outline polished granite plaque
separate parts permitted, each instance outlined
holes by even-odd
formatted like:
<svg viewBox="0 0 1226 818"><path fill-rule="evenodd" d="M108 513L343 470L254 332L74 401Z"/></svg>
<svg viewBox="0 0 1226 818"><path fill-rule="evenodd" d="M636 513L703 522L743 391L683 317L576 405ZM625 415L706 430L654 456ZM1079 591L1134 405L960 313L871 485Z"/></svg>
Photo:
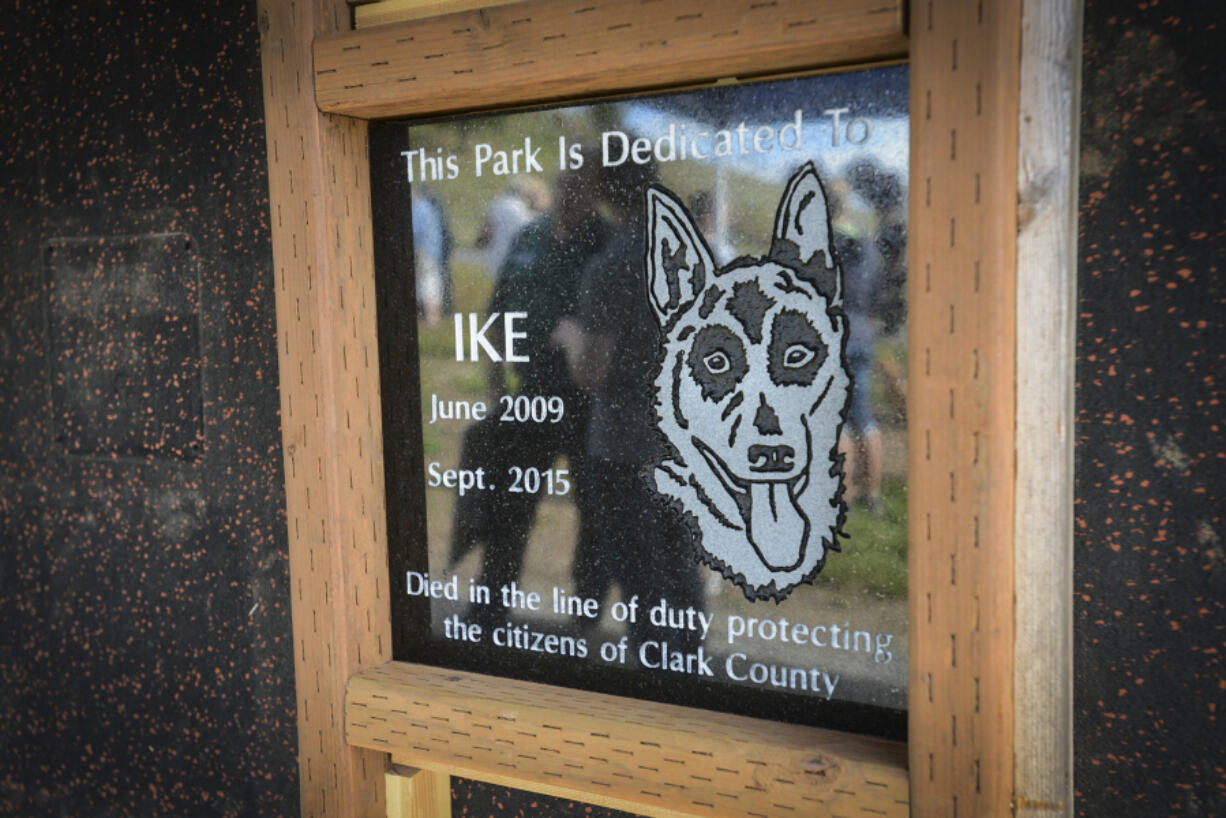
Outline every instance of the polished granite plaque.
<svg viewBox="0 0 1226 818"><path fill-rule="evenodd" d="M898 737L904 728L907 680L906 572L905 263L908 135L906 68L890 67L587 104L372 127L371 147L394 650L397 659Z"/></svg>

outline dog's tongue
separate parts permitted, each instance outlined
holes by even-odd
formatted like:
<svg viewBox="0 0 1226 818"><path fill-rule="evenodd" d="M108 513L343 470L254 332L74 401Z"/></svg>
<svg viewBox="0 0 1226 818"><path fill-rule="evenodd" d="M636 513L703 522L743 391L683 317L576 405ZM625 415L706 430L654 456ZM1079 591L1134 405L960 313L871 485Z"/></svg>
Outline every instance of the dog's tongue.
<svg viewBox="0 0 1226 818"><path fill-rule="evenodd" d="M800 562L802 549L806 538L806 521L797 510L789 491L788 484L784 482L756 482L751 484L751 509L748 534L750 540L757 548L767 566L772 570L785 570L793 568Z"/></svg>

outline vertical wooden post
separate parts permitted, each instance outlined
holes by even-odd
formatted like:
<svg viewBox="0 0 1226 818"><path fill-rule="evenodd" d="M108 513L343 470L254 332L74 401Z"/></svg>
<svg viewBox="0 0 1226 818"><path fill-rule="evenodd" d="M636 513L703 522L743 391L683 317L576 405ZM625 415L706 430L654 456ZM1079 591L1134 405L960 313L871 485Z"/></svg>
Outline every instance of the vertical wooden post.
<svg viewBox="0 0 1226 818"><path fill-rule="evenodd" d="M389 769L386 774L387 818L451 818L450 776L444 772L424 770L396 765Z"/></svg>
<svg viewBox="0 0 1226 818"><path fill-rule="evenodd" d="M270 213L274 260L299 733L302 814L308 816L375 816L383 813L385 754L350 748L344 740L343 709L346 682L352 673L391 658L377 356L366 123L319 113L315 103L310 45L317 34L348 29L351 11L343 0L261 0L259 10L270 181Z"/></svg>
<svg viewBox="0 0 1226 818"><path fill-rule="evenodd" d="M909 250L910 353L915 359L909 397L910 576L911 682L909 745L913 815L948 818L1010 814L1013 778L1013 541L1015 361L1015 251L1020 0L923 0L912 4L911 37L912 128Z"/></svg>
<svg viewBox="0 0 1226 818"><path fill-rule="evenodd" d="M1079 111L1081 47L1081 0L1028 0L1022 20L1019 137L1017 424L1016 589L1016 654L1026 659L1015 668L1015 804L1018 816L1048 816L1073 813L1072 774L1073 423Z"/></svg>

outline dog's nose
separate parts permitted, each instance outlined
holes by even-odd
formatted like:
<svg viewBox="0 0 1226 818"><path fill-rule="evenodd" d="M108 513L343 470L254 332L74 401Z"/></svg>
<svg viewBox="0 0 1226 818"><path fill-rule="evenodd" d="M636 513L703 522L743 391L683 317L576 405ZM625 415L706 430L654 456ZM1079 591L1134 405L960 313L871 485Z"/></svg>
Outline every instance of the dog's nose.
<svg viewBox="0 0 1226 818"><path fill-rule="evenodd" d="M779 419L772 407L766 403L765 396L760 394L760 405L757 410L753 423L759 433L765 435L777 435L782 434L782 431Z"/></svg>
<svg viewBox="0 0 1226 818"><path fill-rule="evenodd" d="M785 445L769 446L756 444L749 447L748 454L751 471L760 473L787 472L793 468L794 448Z"/></svg>

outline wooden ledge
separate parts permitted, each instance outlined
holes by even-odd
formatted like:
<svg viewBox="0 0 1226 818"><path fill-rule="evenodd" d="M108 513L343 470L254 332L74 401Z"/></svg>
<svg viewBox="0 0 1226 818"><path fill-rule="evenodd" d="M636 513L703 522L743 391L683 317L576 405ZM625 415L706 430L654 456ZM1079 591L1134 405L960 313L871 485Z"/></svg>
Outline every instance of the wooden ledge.
<svg viewBox="0 0 1226 818"><path fill-rule="evenodd" d="M318 37L313 46L316 98L321 111L363 118L433 114L706 82L729 77L749 77L902 57L907 53L901 0L866 3L859 0L714 0L701 4L664 0L644 5L643 0L527 0L518 3L415 20Z"/></svg>
<svg viewBox="0 0 1226 818"><path fill-rule="evenodd" d="M351 677L346 696L346 738L351 745L392 753L394 762L651 814L721 816L773 814L818 815L834 812L906 816L909 810L905 744L872 738L533 683L403 663L390 663Z"/></svg>
<svg viewBox="0 0 1226 818"><path fill-rule="evenodd" d="M357 29L460 12L511 4L523 0L357 0L361 4L353 3L353 27Z"/></svg>

